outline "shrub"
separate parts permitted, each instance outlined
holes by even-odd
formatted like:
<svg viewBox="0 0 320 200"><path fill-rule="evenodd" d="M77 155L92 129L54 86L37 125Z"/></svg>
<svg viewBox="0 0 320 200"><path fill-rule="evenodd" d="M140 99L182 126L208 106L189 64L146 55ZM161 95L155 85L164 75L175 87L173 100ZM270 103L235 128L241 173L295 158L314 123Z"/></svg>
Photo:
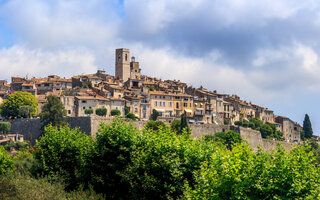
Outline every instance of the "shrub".
<svg viewBox="0 0 320 200"><path fill-rule="evenodd" d="M85 113L86 115L90 115L93 114L93 109L85 109Z"/></svg>
<svg viewBox="0 0 320 200"><path fill-rule="evenodd" d="M11 123L9 122L0 122L0 131L3 133L9 133L11 129Z"/></svg>
<svg viewBox="0 0 320 200"><path fill-rule="evenodd" d="M242 126L242 121L235 121L234 124L240 126Z"/></svg>
<svg viewBox="0 0 320 200"><path fill-rule="evenodd" d="M134 120L136 119L136 116L132 113L128 113L126 116L126 118Z"/></svg>
<svg viewBox="0 0 320 200"><path fill-rule="evenodd" d="M196 183L195 187L187 187L184 199L193 199L197 200L204 199L319 199L319 170L314 162L314 155L308 151L305 147L298 147L290 152L286 152L282 149L278 147L277 152L270 154L264 152L260 150L256 153L251 150L247 145L240 145L233 148L232 152L218 151L212 156L212 160L203 164L199 174L196 179Z"/></svg>
<svg viewBox="0 0 320 200"><path fill-rule="evenodd" d="M106 116L107 114L107 109L105 108L97 108L96 111L96 115L101 116Z"/></svg>
<svg viewBox="0 0 320 200"><path fill-rule="evenodd" d="M44 175L55 174L63 177L65 181L67 189L75 188L78 184L79 180L81 180L83 175L84 174L80 172L85 169L82 167L84 163L84 157L88 152L92 146L93 142L92 137L88 136L81 132L77 129L71 130L67 127L63 127L59 129L50 125L45 128L45 134L40 139L37 143L37 147L35 153L35 158L39 163L39 169Z"/></svg>
<svg viewBox="0 0 320 200"><path fill-rule="evenodd" d="M13 171L14 167L14 164L11 156L9 156L7 152L4 148L4 147L0 145L0 175L4 174L8 172Z"/></svg>
<svg viewBox="0 0 320 200"><path fill-rule="evenodd" d="M150 120L152 121L147 122L145 126L145 129L149 130L156 131L160 129L166 129L168 128L167 124L163 123L165 122L159 121L154 121Z"/></svg>
<svg viewBox="0 0 320 200"><path fill-rule="evenodd" d="M230 123L229 119L225 118L224 119L224 125L229 125L229 121Z"/></svg>
<svg viewBox="0 0 320 200"><path fill-rule="evenodd" d="M17 142L10 141L6 146L5 144L5 148L8 152L11 148L13 148L18 151L26 151L30 146L29 142L27 141L22 142L20 141L15 141Z"/></svg>
<svg viewBox="0 0 320 200"><path fill-rule="evenodd" d="M120 110L116 109L112 109L111 112L111 116L120 116L121 114Z"/></svg>
<svg viewBox="0 0 320 200"><path fill-rule="evenodd" d="M126 175L125 172L128 166L131 162L131 155L135 148L134 138L138 131L131 125L119 120L115 120L110 126L101 122L96 138L93 150L89 156L86 169L87 168L90 173L92 178L90 182L94 187L96 191L106 194L107 199L128 199L129 192L129 183L123 180Z"/></svg>
<svg viewBox="0 0 320 200"><path fill-rule="evenodd" d="M255 128L255 124L251 122L249 122L248 125L248 127L254 129Z"/></svg>

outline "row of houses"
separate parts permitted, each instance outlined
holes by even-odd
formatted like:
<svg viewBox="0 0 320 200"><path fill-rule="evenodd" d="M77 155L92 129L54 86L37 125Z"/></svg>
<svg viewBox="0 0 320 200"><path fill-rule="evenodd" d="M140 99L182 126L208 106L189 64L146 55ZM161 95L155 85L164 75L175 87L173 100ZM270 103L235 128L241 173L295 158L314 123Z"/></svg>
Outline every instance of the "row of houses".
<svg viewBox="0 0 320 200"><path fill-rule="evenodd" d="M248 121L253 118L257 118L267 123L275 124L278 130L284 133L284 137L289 141L300 141L300 136L301 126L287 117L275 115L273 111L269 109L243 100L237 95L230 95L217 93L217 91L210 91L202 87L195 88L184 83L179 80L163 80L153 77L142 75L139 64L134 57L130 58L130 53L129 49L116 49L115 60L115 76L108 74L104 70L99 70L93 74L79 75L69 78L62 78L56 75L52 75L44 78L30 78L12 77L10 85L5 81L0 81L0 103L10 92L17 91L26 91L35 95L38 100L40 114L42 105L46 102L47 95L54 95L60 98L67 111L67 115L75 117L80 116L86 116L85 110L88 109L106 108L108 117L113 109L120 110L122 117L128 112L132 113L138 118L142 120L150 120L153 109L158 111L160 120L170 122L185 113L187 116L189 123L208 124L221 124L228 123L232 126L235 121Z"/></svg>

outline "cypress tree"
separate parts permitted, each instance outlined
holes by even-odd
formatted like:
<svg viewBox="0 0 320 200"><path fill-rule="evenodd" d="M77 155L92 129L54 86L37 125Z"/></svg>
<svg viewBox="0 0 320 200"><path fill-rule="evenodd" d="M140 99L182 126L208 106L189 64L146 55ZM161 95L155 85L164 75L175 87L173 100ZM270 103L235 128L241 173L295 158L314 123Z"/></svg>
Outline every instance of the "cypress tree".
<svg viewBox="0 0 320 200"><path fill-rule="evenodd" d="M307 138L311 138L313 134L313 132L311 122L309 117L308 114L306 114L304 119L303 124L304 137Z"/></svg>
<svg viewBox="0 0 320 200"><path fill-rule="evenodd" d="M188 130L188 125L187 121L186 114L182 114L181 117L180 131L182 132L184 128L187 128Z"/></svg>

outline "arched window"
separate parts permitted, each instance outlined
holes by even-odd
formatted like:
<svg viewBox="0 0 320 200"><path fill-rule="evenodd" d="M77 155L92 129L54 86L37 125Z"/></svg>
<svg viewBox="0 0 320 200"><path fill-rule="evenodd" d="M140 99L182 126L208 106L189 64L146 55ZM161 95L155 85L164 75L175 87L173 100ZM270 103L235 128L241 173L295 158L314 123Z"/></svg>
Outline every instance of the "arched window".
<svg viewBox="0 0 320 200"><path fill-rule="evenodd" d="M120 53L119 55L118 53L118 61L120 61L121 57Z"/></svg>
<svg viewBox="0 0 320 200"><path fill-rule="evenodd" d="M127 59L127 54L125 54L125 61L127 61L128 57Z"/></svg>

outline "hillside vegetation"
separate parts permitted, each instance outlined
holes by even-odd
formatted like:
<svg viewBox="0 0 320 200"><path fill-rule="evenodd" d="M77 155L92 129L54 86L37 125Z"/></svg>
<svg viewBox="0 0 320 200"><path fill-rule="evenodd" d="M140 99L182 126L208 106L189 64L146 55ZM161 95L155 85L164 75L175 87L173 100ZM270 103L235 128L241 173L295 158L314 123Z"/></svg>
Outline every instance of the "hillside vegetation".
<svg viewBox="0 0 320 200"><path fill-rule="evenodd" d="M13 158L7 155L6 151L2 148L0 152L0 199L320 199L320 173L315 153L310 146L300 146L287 153L280 146L275 153L267 153L260 150L254 152L235 132L220 133L215 136L197 140L191 139L187 129L178 134L167 126L138 130L132 125L118 119L109 125L102 123L95 139L82 133L78 130L72 130L67 127L58 128L50 126L46 127L45 133L33 148L22 150Z"/></svg>

